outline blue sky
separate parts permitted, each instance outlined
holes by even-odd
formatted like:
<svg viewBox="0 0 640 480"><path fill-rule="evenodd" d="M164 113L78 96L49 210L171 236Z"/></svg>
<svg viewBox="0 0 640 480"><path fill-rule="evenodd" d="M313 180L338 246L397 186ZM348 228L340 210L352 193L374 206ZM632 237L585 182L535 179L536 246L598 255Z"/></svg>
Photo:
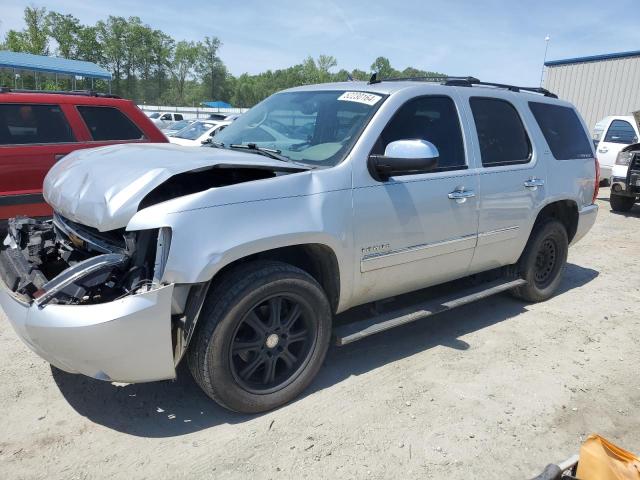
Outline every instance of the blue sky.
<svg viewBox="0 0 640 480"><path fill-rule="evenodd" d="M300 62L308 55L328 54L337 57L339 68L368 70L376 56L387 56L397 70L411 66L455 75L474 75L484 80L529 85L538 85L545 46L545 35L550 34L548 59L554 59L640 49L637 18L638 0L618 0L614 8L608 9L605 3L588 0L577 1L543 0L528 2L493 0L392 0L333 0L313 1L273 0L267 1L249 0L171 1L149 0L36 0L35 5L74 15L87 24L111 15L138 16L146 23L179 39L196 40L208 35L218 36L224 42L220 54L232 74L252 73L289 66ZM22 28L22 11L27 2L4 0L0 15L0 35L13 28Z"/></svg>

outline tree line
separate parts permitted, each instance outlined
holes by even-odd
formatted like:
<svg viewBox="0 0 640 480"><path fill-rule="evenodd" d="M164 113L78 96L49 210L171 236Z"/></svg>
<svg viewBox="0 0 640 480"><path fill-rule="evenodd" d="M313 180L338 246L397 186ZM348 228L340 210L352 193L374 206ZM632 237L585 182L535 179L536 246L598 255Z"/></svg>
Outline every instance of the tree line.
<svg viewBox="0 0 640 480"><path fill-rule="evenodd" d="M216 36L206 36L200 41L176 40L162 31L143 23L139 17L111 16L92 25L84 25L73 15L50 11L43 7L26 7L24 11L24 28L20 30L9 30L0 44L0 49L88 61L98 64L112 73L112 92L140 103L171 105L197 105L206 100L222 100L238 107L250 107L276 91L300 85L353 79L366 81L374 71L381 77L443 76L443 74L409 67L401 71L394 69L387 58L379 57L371 64L371 71L337 69L337 60L333 56L321 55L317 58L308 57L301 63L284 69L272 70L257 74L245 73L236 77L229 72L218 53L222 43ZM60 80L56 83L48 77L40 83L41 88L60 88ZM0 85L13 86L14 79L6 71L0 77ZM24 86L32 86L33 79L21 79Z"/></svg>

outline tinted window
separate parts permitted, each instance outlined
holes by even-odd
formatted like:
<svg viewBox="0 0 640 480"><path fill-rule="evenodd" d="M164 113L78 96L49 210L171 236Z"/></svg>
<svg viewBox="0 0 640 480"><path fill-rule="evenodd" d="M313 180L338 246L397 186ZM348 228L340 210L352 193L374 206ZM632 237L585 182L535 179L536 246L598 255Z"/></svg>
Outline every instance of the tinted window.
<svg viewBox="0 0 640 480"><path fill-rule="evenodd" d="M534 102L530 102L529 106L549 146L554 157L559 160L563 160L581 158L592 158L593 154L589 140L576 113L572 108L556 105Z"/></svg>
<svg viewBox="0 0 640 480"><path fill-rule="evenodd" d="M466 165L462 134L456 109L454 103L451 98L442 96L430 96L417 98L409 101L400 108L382 132L371 153L378 154L383 154L387 145L393 141L415 139L427 140L435 145L439 152L438 170L465 168Z"/></svg>
<svg viewBox="0 0 640 480"><path fill-rule="evenodd" d="M131 121L116 108L108 107L78 106L77 109L85 122L91 133L93 140L99 141L114 140L133 140L143 138L143 134Z"/></svg>
<svg viewBox="0 0 640 480"><path fill-rule="evenodd" d="M526 163L530 160L531 150L531 145L519 115L511 103L501 99L478 97L470 98L470 103L478 135L482 162L483 166L496 166L522 163Z"/></svg>
<svg viewBox="0 0 640 480"><path fill-rule="evenodd" d="M179 121L183 120L183 115L181 114L175 114L174 116L174 120Z"/></svg>
<svg viewBox="0 0 640 480"><path fill-rule="evenodd" d="M65 143L76 141L65 116L58 105L1 104L0 104L0 145L17 144Z"/></svg>
<svg viewBox="0 0 640 480"><path fill-rule="evenodd" d="M606 142L626 144L637 143L637 137L635 131L629 122L622 120L613 120L608 130L604 140Z"/></svg>

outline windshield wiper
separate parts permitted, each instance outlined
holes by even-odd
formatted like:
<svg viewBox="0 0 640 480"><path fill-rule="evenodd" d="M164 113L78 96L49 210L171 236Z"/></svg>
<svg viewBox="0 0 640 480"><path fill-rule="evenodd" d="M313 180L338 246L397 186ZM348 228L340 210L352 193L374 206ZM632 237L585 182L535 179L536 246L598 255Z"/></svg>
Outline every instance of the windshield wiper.
<svg viewBox="0 0 640 480"><path fill-rule="evenodd" d="M250 150L268 157L274 159L287 162L291 162L291 159L281 154L281 150L262 147L257 146L255 143L250 143L246 144L230 144L228 148L235 149L241 149Z"/></svg>

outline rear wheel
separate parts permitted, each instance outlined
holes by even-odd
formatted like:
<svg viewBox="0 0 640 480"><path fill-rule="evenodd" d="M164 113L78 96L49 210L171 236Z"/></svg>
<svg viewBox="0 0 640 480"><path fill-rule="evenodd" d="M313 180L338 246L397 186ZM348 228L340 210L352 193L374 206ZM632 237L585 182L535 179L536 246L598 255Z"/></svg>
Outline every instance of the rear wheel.
<svg viewBox="0 0 640 480"><path fill-rule="evenodd" d="M611 209L616 212L627 212L631 210L635 202L635 197L632 197L614 194L612 193L610 196L610 201Z"/></svg>
<svg viewBox="0 0 640 480"><path fill-rule="evenodd" d="M205 393L222 405L232 410L248 413L262 412L279 406L293 399L312 381L320 367L327 351L331 329L331 310L327 298L319 284L305 272L293 266L278 262L253 262L226 274L207 299L200 318L197 332L189 348L188 364L194 377Z"/></svg>
<svg viewBox="0 0 640 480"><path fill-rule="evenodd" d="M513 290L514 295L527 301L538 302L548 299L555 293L562 279L562 275L566 262L568 250L568 238L564 225L555 219L548 219L535 226L523 253L517 265L518 273L527 281L526 285Z"/></svg>

